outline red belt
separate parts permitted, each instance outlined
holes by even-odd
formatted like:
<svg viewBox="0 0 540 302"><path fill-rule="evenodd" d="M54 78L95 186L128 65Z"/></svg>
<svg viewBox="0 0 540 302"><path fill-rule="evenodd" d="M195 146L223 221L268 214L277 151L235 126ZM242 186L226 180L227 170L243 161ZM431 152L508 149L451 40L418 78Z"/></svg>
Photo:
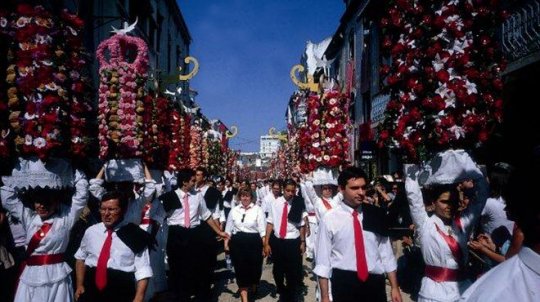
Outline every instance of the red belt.
<svg viewBox="0 0 540 302"><path fill-rule="evenodd" d="M64 255L65 254L62 253L58 254L35 255L34 255L25 260L27 266L37 266L55 264L64 262Z"/></svg>
<svg viewBox="0 0 540 302"><path fill-rule="evenodd" d="M308 213L308 216L316 216L316 213Z"/></svg>
<svg viewBox="0 0 540 302"><path fill-rule="evenodd" d="M455 281L453 282L464 280L463 275L461 270L457 269L452 269L440 267L426 265L425 270L425 276L437 282L444 282Z"/></svg>

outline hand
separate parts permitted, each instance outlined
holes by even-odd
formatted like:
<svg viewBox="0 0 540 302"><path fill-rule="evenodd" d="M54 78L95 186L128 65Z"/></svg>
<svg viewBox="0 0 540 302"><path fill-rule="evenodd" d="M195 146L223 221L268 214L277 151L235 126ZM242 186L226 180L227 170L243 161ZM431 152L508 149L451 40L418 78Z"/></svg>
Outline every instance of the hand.
<svg viewBox="0 0 540 302"><path fill-rule="evenodd" d="M300 254L304 254L305 252L306 246L305 241L302 241L300 245Z"/></svg>
<svg viewBox="0 0 540 302"><path fill-rule="evenodd" d="M393 289L392 287L391 294L392 302L402 302L402 299L400 291L398 287L394 287Z"/></svg>
<svg viewBox="0 0 540 302"><path fill-rule="evenodd" d="M478 237L479 242L487 248L493 251L496 251L496 246L493 242L490 236L486 234L480 234Z"/></svg>
<svg viewBox="0 0 540 302"><path fill-rule="evenodd" d="M310 227L306 227L306 237L308 237L312 234L311 233Z"/></svg>
<svg viewBox="0 0 540 302"><path fill-rule="evenodd" d="M411 237L407 236L403 236L402 241L402 245L403 247L412 246L414 245L414 243Z"/></svg>
<svg viewBox="0 0 540 302"><path fill-rule="evenodd" d="M474 241L469 241L468 246L473 250L477 251L481 251L486 248L485 247L485 246L480 243L479 241L476 241L472 240Z"/></svg>
<svg viewBox="0 0 540 302"><path fill-rule="evenodd" d="M218 236L225 240L229 240L230 239L230 235L228 233L221 231L219 233L218 231Z"/></svg>
<svg viewBox="0 0 540 302"><path fill-rule="evenodd" d="M263 252L264 250L265 257L267 257L272 254L271 248L269 244L265 244L267 245L264 245Z"/></svg>
<svg viewBox="0 0 540 302"><path fill-rule="evenodd" d="M84 286L77 286L77 288L74 294L74 297L76 301L79 300L80 297L83 293L84 295L85 290Z"/></svg>

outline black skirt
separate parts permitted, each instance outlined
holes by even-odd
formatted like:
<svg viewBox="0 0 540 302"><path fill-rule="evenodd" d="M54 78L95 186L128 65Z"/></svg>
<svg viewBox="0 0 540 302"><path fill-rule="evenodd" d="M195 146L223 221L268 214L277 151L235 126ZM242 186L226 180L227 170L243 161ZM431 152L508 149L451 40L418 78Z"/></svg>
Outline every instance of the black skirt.
<svg viewBox="0 0 540 302"><path fill-rule="evenodd" d="M235 271L237 283L240 288L247 287L258 284L260 281L262 270L263 259L262 252L262 240L259 233L246 233L240 232L233 235L229 244L231 258Z"/></svg>

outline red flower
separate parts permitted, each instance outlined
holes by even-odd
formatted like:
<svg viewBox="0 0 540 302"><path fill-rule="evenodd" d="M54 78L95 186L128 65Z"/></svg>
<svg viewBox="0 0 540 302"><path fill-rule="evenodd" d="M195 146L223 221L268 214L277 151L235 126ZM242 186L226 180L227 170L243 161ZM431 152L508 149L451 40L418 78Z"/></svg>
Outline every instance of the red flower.
<svg viewBox="0 0 540 302"><path fill-rule="evenodd" d="M441 69L436 74L437 79L441 82L443 83L447 83L449 80L450 75L449 74L447 70Z"/></svg>

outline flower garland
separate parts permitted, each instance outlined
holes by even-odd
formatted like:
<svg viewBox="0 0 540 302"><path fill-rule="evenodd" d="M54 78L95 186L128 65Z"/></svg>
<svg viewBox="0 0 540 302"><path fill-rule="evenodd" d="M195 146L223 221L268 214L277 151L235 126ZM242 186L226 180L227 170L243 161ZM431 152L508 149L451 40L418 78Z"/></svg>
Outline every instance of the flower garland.
<svg viewBox="0 0 540 302"><path fill-rule="evenodd" d="M101 42L96 52L99 63L100 84L99 93L99 131L100 159L115 158L127 158L140 157L142 153L142 144L144 133L142 127L144 107L143 99L145 95L144 86L147 78L148 60L148 48L145 42L141 38L117 34L106 40ZM136 57L132 63L128 62L126 56L131 52L136 53ZM104 55L107 50L110 57L108 61Z"/></svg>
<svg viewBox="0 0 540 302"><path fill-rule="evenodd" d="M213 141L209 141L208 148L208 164L206 165L211 176L212 175L224 175L225 171L224 153L222 151L221 141L215 140L211 140Z"/></svg>
<svg viewBox="0 0 540 302"><path fill-rule="evenodd" d="M82 72L86 64L83 59L77 60L72 59L81 55L84 51L79 35L82 28L82 22L76 17L64 11L58 16L50 13L41 6L33 6L26 4L19 4L9 16L3 15L0 21L3 31L9 33L9 49L7 55L8 65L6 75L10 133L13 133L14 144L19 156L38 156L42 161L53 155L59 157L80 156L87 144L75 131L69 131L75 128L86 128L80 114L88 115L92 109L88 106L79 106L79 101L84 102L82 95L84 89L76 87L78 77L70 77L70 72L74 70Z"/></svg>
<svg viewBox="0 0 540 302"><path fill-rule="evenodd" d="M338 168L348 163L348 158L349 142L347 134L348 126L350 123L347 116L348 108L347 98L342 94L335 90L325 91L322 97L316 94L309 95L307 102L307 114L308 112L307 124L298 128L299 136L298 143L300 150L300 168L303 173L310 172L320 167Z"/></svg>
<svg viewBox="0 0 540 302"><path fill-rule="evenodd" d="M0 83L0 161L5 164L11 156L13 149L10 138L9 139L10 133L9 113L7 91L7 82L2 80ZM3 41L8 41L8 12L0 9L0 39ZM8 47L7 43L2 43L0 46L0 68L6 70L8 66L4 66L4 61L5 55L8 51Z"/></svg>
<svg viewBox="0 0 540 302"><path fill-rule="evenodd" d="M170 123L171 137L170 147L168 156L167 165L168 169L174 171L178 171L179 169L188 167L190 156L189 158L190 128L189 124L190 122L190 116L180 114L177 110L171 110L169 119Z"/></svg>
<svg viewBox="0 0 540 302"><path fill-rule="evenodd" d="M391 57L392 65L381 65L381 74L386 80L391 97L386 109L385 118L379 129L378 138L378 145L401 149L407 160L416 161L428 158L433 153L450 148L462 148L471 149L486 141L493 130L502 120L502 104L501 93L503 86L500 74L506 64L501 60L494 37L494 32L498 23L507 16L507 12L500 10L500 1L428 0L397 0L389 2L388 13L381 21L384 35L381 48Z"/></svg>
<svg viewBox="0 0 540 302"><path fill-rule="evenodd" d="M209 152L210 140L208 137L207 133L205 132L202 139L201 154L201 160L202 164L204 167L208 167L209 165L209 160L210 156Z"/></svg>
<svg viewBox="0 0 540 302"><path fill-rule="evenodd" d="M190 153L189 162L189 168L195 169L203 164L203 160L202 156L203 152L203 145L202 128L197 124L193 124L191 127L190 134L191 140L189 149Z"/></svg>
<svg viewBox="0 0 540 302"><path fill-rule="evenodd" d="M171 134L169 121L170 113L169 101L162 96L154 97L149 96L153 93L150 93L144 97L144 106L146 109L143 115L143 124L145 127L145 133L143 143L143 150L145 150L144 159L151 169L164 170L168 166L167 161L169 157L170 139ZM179 117L172 116L173 122L177 122L174 119Z"/></svg>

